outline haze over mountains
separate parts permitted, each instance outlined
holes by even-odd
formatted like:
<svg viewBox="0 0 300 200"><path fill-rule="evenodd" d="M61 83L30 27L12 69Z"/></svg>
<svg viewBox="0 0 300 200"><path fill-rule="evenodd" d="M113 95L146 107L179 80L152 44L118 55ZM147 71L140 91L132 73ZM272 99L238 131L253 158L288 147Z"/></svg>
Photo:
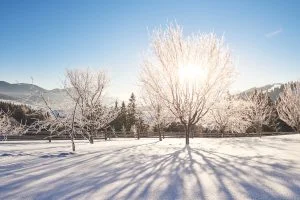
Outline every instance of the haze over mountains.
<svg viewBox="0 0 300 200"><path fill-rule="evenodd" d="M280 83L276 83L272 84L269 84L264 86L258 87L254 87L244 91L239 94L248 94L252 92L254 92L255 89L260 90L262 90L264 92L268 92L268 94L273 101L276 101L278 99L279 95L283 90L284 84Z"/></svg>
<svg viewBox="0 0 300 200"><path fill-rule="evenodd" d="M4 81L0 81L0 99L16 101L31 104L31 102L35 102L39 100L41 94L44 94L45 98L48 98L54 101L57 100L62 100L62 98L65 98L65 90L61 89L59 89L47 90L36 85L32 84L24 83L20 83L12 84Z"/></svg>
<svg viewBox="0 0 300 200"><path fill-rule="evenodd" d="M26 103L30 104L30 101L38 101L36 100L40 98L41 92L47 98L48 98L52 101L60 101L67 96L64 94L66 94L64 89L59 89L47 90L38 86L33 84L23 83L18 83L12 84L4 81L0 81L0 99L5 100L19 101L23 101L26 100ZM280 93L283 89L283 85L285 84L279 83L273 83L275 84L270 84L260 87L254 87L244 91L240 93L242 94L246 94L252 92L256 89L264 91L268 91L270 98L275 101L279 96Z"/></svg>
<svg viewBox="0 0 300 200"><path fill-rule="evenodd" d="M56 89L48 90L33 84L25 83L12 83L12 84L4 81L0 81L0 100L7 100L14 101L22 103L31 104L38 103L42 101L41 97L41 93L48 100L52 102L59 102L67 98L66 91L65 89ZM108 103L112 103L115 99L114 99L107 97L103 100Z"/></svg>

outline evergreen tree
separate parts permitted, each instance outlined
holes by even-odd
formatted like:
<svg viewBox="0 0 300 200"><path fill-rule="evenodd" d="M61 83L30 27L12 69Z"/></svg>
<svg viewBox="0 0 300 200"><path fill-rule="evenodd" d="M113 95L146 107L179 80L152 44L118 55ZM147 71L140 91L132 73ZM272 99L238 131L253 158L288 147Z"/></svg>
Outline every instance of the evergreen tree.
<svg viewBox="0 0 300 200"><path fill-rule="evenodd" d="M117 118L113 120L110 124L110 125L114 131L121 131L122 127L121 116L122 113L118 113L120 114L116 117ZM115 110L119 111L120 108L118 106L118 102L116 99L115 104Z"/></svg>
<svg viewBox="0 0 300 200"><path fill-rule="evenodd" d="M127 120L127 127L126 127L128 131L130 130L131 126L135 125L137 121L136 106L136 99L134 93L132 93L129 100L127 117L128 115Z"/></svg>
<svg viewBox="0 0 300 200"><path fill-rule="evenodd" d="M122 103L120 113L120 117L119 119L121 126L120 130L122 130L122 127L125 127L126 129L127 123L127 111L126 106L124 101L122 101Z"/></svg>
<svg viewBox="0 0 300 200"><path fill-rule="evenodd" d="M1 110L6 113L11 113L11 117L13 118L20 123L21 123L24 125L30 125L37 120L42 120L44 119L44 115L40 112L29 107L30 106L24 105L20 105L12 103L4 102L0 102L0 112Z"/></svg>
<svg viewBox="0 0 300 200"><path fill-rule="evenodd" d="M116 99L115 104L115 109L118 109L118 101Z"/></svg>

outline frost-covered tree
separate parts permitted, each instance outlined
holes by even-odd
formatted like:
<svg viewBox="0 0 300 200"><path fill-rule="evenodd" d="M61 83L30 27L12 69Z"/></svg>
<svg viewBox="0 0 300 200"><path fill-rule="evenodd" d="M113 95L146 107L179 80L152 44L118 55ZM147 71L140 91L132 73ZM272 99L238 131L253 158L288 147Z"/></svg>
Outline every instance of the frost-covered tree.
<svg viewBox="0 0 300 200"><path fill-rule="evenodd" d="M29 126L29 129L37 132L35 133L40 133L46 130L49 134L49 141L50 143L53 136L64 136L68 137L71 141L72 146L72 150L75 151L75 134L81 134L84 136L81 130L80 122L81 120L81 116L78 111L78 103L75 103L66 97L65 99L59 102L52 102L47 99L41 94L41 98L43 103L38 105L40 109L36 111L40 114L44 112L44 118L40 120L36 120L34 123Z"/></svg>
<svg viewBox="0 0 300 200"><path fill-rule="evenodd" d="M297 132L300 132L300 82L298 81L296 82L291 82L284 86L284 89L282 93L281 93L277 103L277 109L280 119L282 120L290 126Z"/></svg>
<svg viewBox="0 0 300 200"><path fill-rule="evenodd" d="M170 112L164 106L162 102L160 102L160 98L151 92L153 91L148 88L147 89L147 85L142 85L141 89L142 99L141 97L142 101L141 109L143 110L143 114L146 119L146 120L150 126L158 132L159 140L160 141L162 141L162 136L163 128L167 126L172 120L175 117L170 117L172 116Z"/></svg>
<svg viewBox="0 0 300 200"><path fill-rule="evenodd" d="M129 100L127 111L127 115L126 122L128 132L134 125L136 125L137 119L136 102L136 98L134 94L135 93L132 93Z"/></svg>
<svg viewBox="0 0 300 200"><path fill-rule="evenodd" d="M94 71L89 69L81 70L77 69L71 70L66 69L66 77L65 88L68 92L68 94L74 102L78 105L78 109L80 110L81 118L80 124L82 129L84 133L88 136L90 143L93 143L93 139L96 134L102 129L107 128L112 121L117 117L118 111L112 107L106 106L103 101L104 93L109 81L106 74L102 71Z"/></svg>
<svg viewBox="0 0 300 200"><path fill-rule="evenodd" d="M0 135L4 138L2 139L7 140L7 136L10 135L20 135L24 133L26 129L25 125L16 121L15 119L11 117L11 113L9 111L7 112L2 111L4 110L0 110Z"/></svg>
<svg viewBox="0 0 300 200"><path fill-rule="evenodd" d="M158 29L153 32L150 47L150 54L146 55L142 64L141 81L155 96L159 97L160 101L184 126L186 134L186 145L189 145L189 138L192 126L198 123L208 112L221 95L225 92L232 82L233 75L235 74L230 50L225 44L223 38L218 38L214 33L206 34L194 34L184 37L182 28L177 25L169 25L166 30Z"/></svg>
<svg viewBox="0 0 300 200"><path fill-rule="evenodd" d="M247 121L243 119L245 119L246 110L247 108L245 106L246 102L239 98L226 94L215 104L209 113L205 118L205 121L208 126L213 129L217 130L224 135L224 133L228 132L232 133L245 132L246 130L250 125L251 124Z"/></svg>
<svg viewBox="0 0 300 200"><path fill-rule="evenodd" d="M271 104L271 100L268 95L264 93L261 91L255 90L251 95L247 96L247 99L245 103L246 108L244 118L244 120L250 124L250 126L254 128L256 132L260 134L260 137L263 130L263 125L267 125L271 122L274 110L274 109Z"/></svg>

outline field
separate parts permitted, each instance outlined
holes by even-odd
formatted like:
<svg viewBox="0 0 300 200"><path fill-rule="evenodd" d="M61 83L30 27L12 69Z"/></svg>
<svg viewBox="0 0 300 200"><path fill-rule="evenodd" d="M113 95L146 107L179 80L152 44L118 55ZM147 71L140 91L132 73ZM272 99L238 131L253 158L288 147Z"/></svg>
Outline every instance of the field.
<svg viewBox="0 0 300 200"><path fill-rule="evenodd" d="M0 143L0 199L173 199L300 199L300 134L294 135L247 138L199 138L191 139L190 147L185 147L185 139L166 139L160 143L156 138L148 139L114 139L110 141L95 140L95 144L90 144L85 141L76 141L76 153L70 153L71 146L69 141L54 141L50 144L46 141L9 141Z"/></svg>

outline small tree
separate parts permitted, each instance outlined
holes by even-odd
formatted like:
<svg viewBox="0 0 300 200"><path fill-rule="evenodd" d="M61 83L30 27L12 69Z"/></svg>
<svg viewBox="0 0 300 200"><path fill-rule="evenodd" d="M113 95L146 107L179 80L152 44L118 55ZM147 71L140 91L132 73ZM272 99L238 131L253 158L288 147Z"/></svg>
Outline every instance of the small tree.
<svg viewBox="0 0 300 200"><path fill-rule="evenodd" d="M277 109L280 119L282 120L290 126L297 132L300 132L300 82L298 81L296 82L291 82L284 86L284 89L282 93L281 93L277 103Z"/></svg>
<svg viewBox="0 0 300 200"><path fill-rule="evenodd" d="M246 101L240 98L227 94L220 98L220 99L212 108L210 112L206 115L204 119L205 123L206 126L211 129L218 130L224 137L224 133L228 132L233 133L245 132L247 128L251 125L246 119L248 108L246 107L247 103Z"/></svg>
<svg viewBox="0 0 300 200"><path fill-rule="evenodd" d="M81 115L81 121L82 129L87 135L89 139L90 143L93 143L93 139L96 134L102 129L107 128L112 121L117 117L118 113L116 109L108 107L104 105L103 100L104 91L108 84L108 80L106 74L101 71L92 71L88 69L83 70L66 70L66 77L65 88L68 92L68 94L74 102L78 105Z"/></svg>
<svg viewBox="0 0 300 200"><path fill-rule="evenodd" d="M147 86L148 85L143 85L141 89L142 99L142 103L141 108L142 112L146 119L152 127L152 128L158 132L159 140L160 141L162 141L162 136L163 128L167 125L171 118L172 114L168 112L168 111L160 101L160 99L156 96L151 91Z"/></svg>
<svg viewBox="0 0 300 200"><path fill-rule="evenodd" d="M189 138L192 126L198 123L208 112L218 99L227 89L231 84L234 73L234 69L231 54L228 48L224 43L223 38L219 38L214 34L194 34L188 37L183 37L183 32L181 27L177 25L169 25L166 30L159 29L153 33L153 37L150 45L151 49L151 54L147 55L142 64L141 81L143 85L147 87L154 96L158 97L160 101L184 126L186 134L186 145L189 145Z"/></svg>
<svg viewBox="0 0 300 200"><path fill-rule="evenodd" d="M68 101L66 97L63 102L62 100L59 105L56 101L55 105L53 105L48 101L44 97L41 93L41 97L44 103L39 105L40 109L36 111L40 114L45 111L44 115L44 119L40 120L36 120L33 124L30 125L29 129L34 130L38 133L45 131L49 132L49 141L50 143L53 136L67 136L71 141L72 146L72 150L75 151L75 134L82 134L79 123L81 117L78 112L78 105L77 101L73 107L72 102Z"/></svg>
<svg viewBox="0 0 300 200"><path fill-rule="evenodd" d="M136 125L137 119L136 102L136 98L134 94L135 93L132 93L129 100L127 111L127 116L126 120L127 130L130 131L131 127L134 127L132 126Z"/></svg>
<svg viewBox="0 0 300 200"><path fill-rule="evenodd" d="M260 134L260 138L261 137L263 125L269 125L272 119L272 115L274 111L274 110L270 104L270 100L269 96L261 91L254 90L253 94L252 94L247 97L246 106L247 107L244 117L245 115L244 120L245 120L254 128L256 132Z"/></svg>
<svg viewBox="0 0 300 200"><path fill-rule="evenodd" d="M9 111L7 112L2 111L4 110L0 110L0 135L3 136L3 140L7 141L7 136L10 135L20 135L24 133L26 129L25 125L16 121L15 119L11 117L11 113Z"/></svg>

